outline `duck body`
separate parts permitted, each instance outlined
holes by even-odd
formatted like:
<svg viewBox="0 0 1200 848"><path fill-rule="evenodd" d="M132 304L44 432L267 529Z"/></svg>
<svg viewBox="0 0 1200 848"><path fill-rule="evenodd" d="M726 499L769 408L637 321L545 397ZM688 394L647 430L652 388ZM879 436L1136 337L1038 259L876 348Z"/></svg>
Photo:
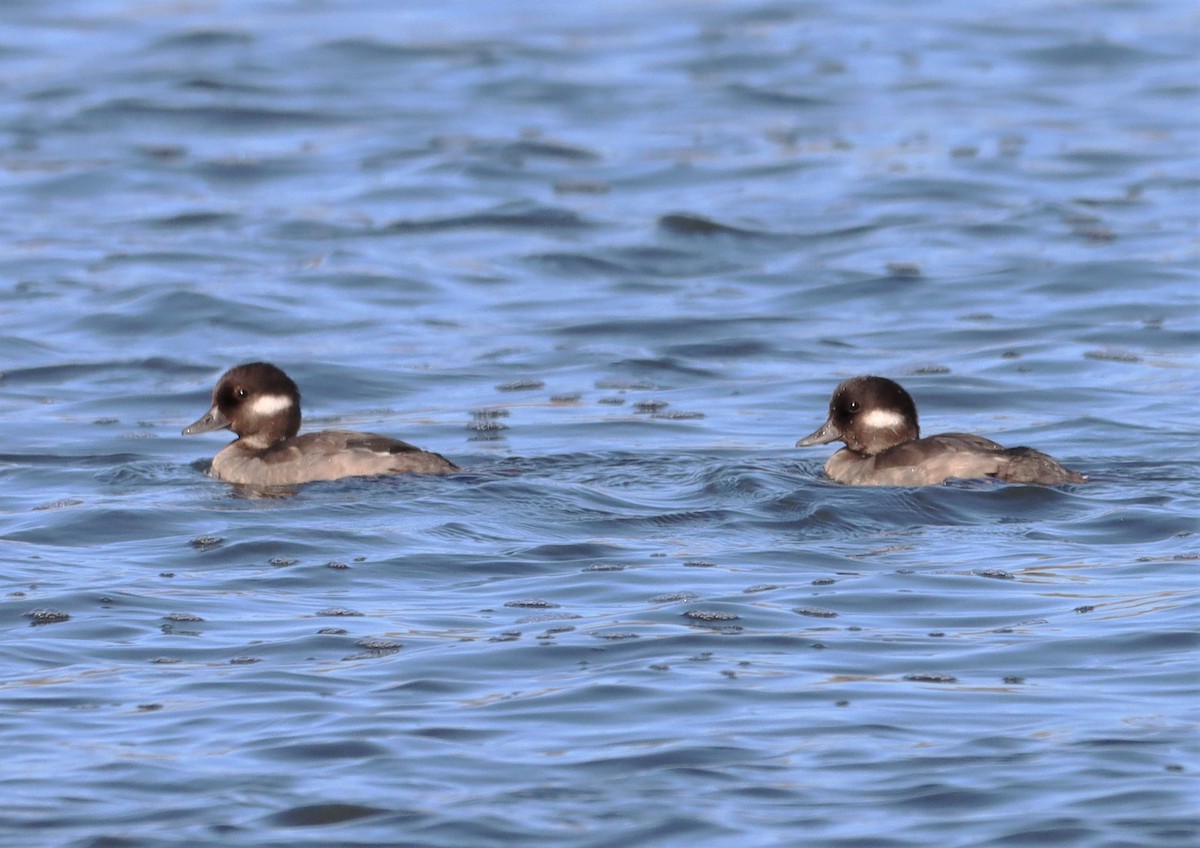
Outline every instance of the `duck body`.
<svg viewBox="0 0 1200 848"><path fill-rule="evenodd" d="M798 448L841 440L847 445L831 456L825 465L825 473L836 482L852 485L896 486L938 485L950 479L991 478L1011 483L1049 485L1084 482L1086 477L1068 469L1046 454L1028 447L1007 448L985 437L963 433L948 433L921 438L916 407L910 395L898 384L886 378L861 375L838 385L829 403L829 418L818 430L797 442Z"/></svg>
<svg viewBox="0 0 1200 848"><path fill-rule="evenodd" d="M287 486L352 477L403 474L448 474L461 469L440 455L387 436L346 430L328 430L300 435L300 393L295 383L280 369L266 362L246 363L230 369L219 380L212 397L212 405L206 414L183 430L184 436L230 428L239 437L219 452L212 462L211 475L224 482L255 487Z"/></svg>

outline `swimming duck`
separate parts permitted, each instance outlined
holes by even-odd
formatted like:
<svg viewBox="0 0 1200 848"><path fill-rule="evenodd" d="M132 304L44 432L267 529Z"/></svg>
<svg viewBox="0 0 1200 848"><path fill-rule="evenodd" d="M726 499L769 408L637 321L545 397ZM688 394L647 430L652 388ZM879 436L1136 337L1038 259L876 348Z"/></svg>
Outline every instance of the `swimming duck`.
<svg viewBox="0 0 1200 848"><path fill-rule="evenodd" d="M405 442L377 434L342 430L328 430L298 435L301 423L300 394L297 386L280 368L261 361L234 366L222 375L213 392L211 408L198 420L182 430L183 436L230 428L239 437L219 452L212 462L211 475L224 482L259 487L283 486L351 477L408 473L445 474L460 470L458 466L438 454L422 450Z"/></svg>
<svg viewBox="0 0 1200 848"><path fill-rule="evenodd" d="M823 470L835 482L853 485L921 486L939 484L953 478L992 478L1013 483L1053 485L1085 482L1086 476L1067 469L1048 455L1028 447L1005 448L992 440L973 434L947 433L921 439L916 406L908 392L893 380L876 376L858 376L841 383L830 399L828 419L819 429L795 443L798 448L841 441L846 445L830 457Z"/></svg>

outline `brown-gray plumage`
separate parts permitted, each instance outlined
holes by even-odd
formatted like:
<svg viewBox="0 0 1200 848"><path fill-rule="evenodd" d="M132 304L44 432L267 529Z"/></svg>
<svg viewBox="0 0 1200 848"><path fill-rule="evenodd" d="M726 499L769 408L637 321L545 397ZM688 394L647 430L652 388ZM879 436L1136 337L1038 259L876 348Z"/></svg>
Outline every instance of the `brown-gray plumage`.
<svg viewBox="0 0 1200 848"><path fill-rule="evenodd" d="M224 373L212 394L212 405L206 414L183 430L184 436L228 428L240 437L217 454L212 463L212 476L227 482L252 486L285 486L322 480L405 473L444 474L459 470L457 466L437 453L424 451L408 443L378 434L333 429L298 436L301 420L299 388L282 370L266 362L241 364Z"/></svg>
<svg viewBox="0 0 1200 848"><path fill-rule="evenodd" d="M1014 483L1053 485L1084 482L1087 478L1062 466L1050 456L1028 447L1005 448L994 441L973 434L947 433L921 439L916 407L910 395L895 381L875 376L859 376L843 382L831 396L828 420L815 432L797 442L797 448L842 440L846 445L826 462L825 471L830 478L844 484L914 486L938 484L952 478L993 478Z"/></svg>

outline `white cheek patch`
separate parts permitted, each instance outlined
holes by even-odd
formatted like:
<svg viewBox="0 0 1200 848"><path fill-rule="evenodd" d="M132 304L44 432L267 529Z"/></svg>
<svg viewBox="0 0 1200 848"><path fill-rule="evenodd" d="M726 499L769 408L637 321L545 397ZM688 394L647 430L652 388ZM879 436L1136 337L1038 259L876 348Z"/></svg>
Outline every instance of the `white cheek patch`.
<svg viewBox="0 0 1200 848"><path fill-rule="evenodd" d="M878 409L872 409L857 419L862 426L872 429L894 429L903 427L905 423L904 416L894 410Z"/></svg>
<svg viewBox="0 0 1200 848"><path fill-rule="evenodd" d="M249 411L256 416L267 417L277 414L290 408L293 404L292 398L285 395L272 394L268 395L261 395L255 398L250 405Z"/></svg>

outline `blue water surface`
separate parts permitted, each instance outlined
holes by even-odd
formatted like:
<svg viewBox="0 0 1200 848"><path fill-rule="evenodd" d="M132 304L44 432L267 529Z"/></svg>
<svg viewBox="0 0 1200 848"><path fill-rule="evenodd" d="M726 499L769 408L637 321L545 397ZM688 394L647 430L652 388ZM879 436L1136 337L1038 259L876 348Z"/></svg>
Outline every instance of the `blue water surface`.
<svg viewBox="0 0 1200 848"><path fill-rule="evenodd" d="M749 0L579 3L341 0L21 0L0 9L0 734L0 844L80 846L699 846L1194 846L1200 844L1200 614L1196 400L1200 390L1200 15L1192 2L966 4ZM228 434L183 439L225 367L260 358L278 363L302 386L307 425L385 432L453 458L463 475L321 482L273 498L234 490L203 473ZM832 387L859 372L894 376L916 395L926 433L956 429L1045 450L1092 479L1060 489L965 482L921 489L852 489L821 478L830 448L792 448L822 421Z"/></svg>

